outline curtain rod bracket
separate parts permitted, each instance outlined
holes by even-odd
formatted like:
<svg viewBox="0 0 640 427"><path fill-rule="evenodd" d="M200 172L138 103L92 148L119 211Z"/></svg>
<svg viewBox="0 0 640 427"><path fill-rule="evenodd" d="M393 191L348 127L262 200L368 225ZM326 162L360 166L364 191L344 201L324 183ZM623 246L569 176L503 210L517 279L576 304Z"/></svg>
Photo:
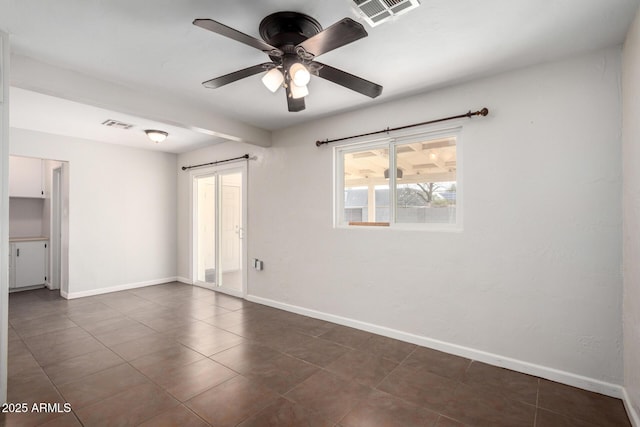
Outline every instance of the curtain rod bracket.
<svg viewBox="0 0 640 427"><path fill-rule="evenodd" d="M436 123L465 117L470 118L473 116L486 116L490 113L486 107L474 112L470 110L465 114L443 118L399 127L393 128L387 127L385 130L370 132L362 134L345 137L329 140L330 139L318 140L315 143L317 147L334 142L337 142L355 138L384 133L388 134L393 131L401 130L413 127L421 126Z"/></svg>

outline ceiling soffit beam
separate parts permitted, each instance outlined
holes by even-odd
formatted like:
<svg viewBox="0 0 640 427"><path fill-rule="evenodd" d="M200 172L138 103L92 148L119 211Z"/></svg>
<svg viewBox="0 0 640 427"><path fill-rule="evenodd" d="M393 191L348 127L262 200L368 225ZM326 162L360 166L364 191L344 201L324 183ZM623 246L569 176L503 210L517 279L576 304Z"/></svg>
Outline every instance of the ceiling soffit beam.
<svg viewBox="0 0 640 427"><path fill-rule="evenodd" d="M159 94L143 92L126 86L98 79L88 75L50 65L21 55L12 55L11 85L16 87L102 108L108 109L143 118L182 127L228 140L242 142L264 147L271 147L271 132L245 123L212 111L208 108Z"/></svg>

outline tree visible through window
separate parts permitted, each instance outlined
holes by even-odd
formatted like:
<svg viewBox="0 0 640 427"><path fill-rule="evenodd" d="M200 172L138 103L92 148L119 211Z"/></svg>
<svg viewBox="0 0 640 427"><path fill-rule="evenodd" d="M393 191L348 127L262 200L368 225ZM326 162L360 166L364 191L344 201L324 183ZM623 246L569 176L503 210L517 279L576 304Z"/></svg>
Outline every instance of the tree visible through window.
<svg viewBox="0 0 640 427"><path fill-rule="evenodd" d="M444 136L416 139L402 143L390 142L368 146L361 146L357 149L339 148L338 153L340 160L338 169L345 198L339 204L338 218L341 224L348 225L438 224L458 224L459 184L457 179L458 159L457 137L454 133ZM389 172L395 166L396 174Z"/></svg>

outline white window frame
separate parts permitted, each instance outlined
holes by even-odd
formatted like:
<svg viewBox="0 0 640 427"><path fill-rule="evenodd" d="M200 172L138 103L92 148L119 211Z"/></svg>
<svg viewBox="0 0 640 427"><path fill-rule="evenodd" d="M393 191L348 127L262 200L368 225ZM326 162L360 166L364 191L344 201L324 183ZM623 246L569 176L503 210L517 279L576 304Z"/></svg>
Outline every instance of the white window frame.
<svg viewBox="0 0 640 427"><path fill-rule="evenodd" d="M429 128L418 132L401 134L393 137L387 137L380 139L363 141L335 146L333 150L334 162L334 199L333 222L334 228L355 229L400 230L413 230L459 232L463 231L463 212L464 190L463 176L464 164L463 160L462 125L450 125L446 127ZM360 225L349 225L344 218L344 154L354 152L384 148L389 149L389 170L396 170L396 146L415 142L441 138L446 136L452 136L456 138L456 222L444 224L440 223L396 223L396 191L397 187L395 174L390 174L389 179L390 219L388 227Z"/></svg>

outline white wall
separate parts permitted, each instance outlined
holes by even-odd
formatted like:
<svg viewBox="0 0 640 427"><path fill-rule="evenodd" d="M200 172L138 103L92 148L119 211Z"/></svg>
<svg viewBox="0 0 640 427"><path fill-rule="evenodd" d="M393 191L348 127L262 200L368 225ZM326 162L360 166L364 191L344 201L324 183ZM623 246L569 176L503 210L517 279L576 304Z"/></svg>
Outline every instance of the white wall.
<svg viewBox="0 0 640 427"><path fill-rule="evenodd" d="M176 275L176 155L135 149L126 147L12 128L10 154L68 161L69 197L69 295L74 297L148 283L155 283L174 279Z"/></svg>
<svg viewBox="0 0 640 427"><path fill-rule="evenodd" d="M623 317L624 339L624 384L636 417L636 425L640 425L640 123L638 119L640 115L640 48L640 12L630 30L625 44L622 76L623 94L623 225L624 245L623 249L624 299Z"/></svg>
<svg viewBox="0 0 640 427"><path fill-rule="evenodd" d="M8 337L8 270L9 248L8 240L9 222L8 170L9 166L9 85L8 79L9 71L10 46L8 34L0 29L0 73L4 76L0 80L0 404L6 402L7 394L7 371Z"/></svg>
<svg viewBox="0 0 640 427"><path fill-rule="evenodd" d="M381 332L611 394L619 393L622 380L621 331L621 151L620 48L614 48L555 63L542 65L305 124L274 133L273 146L258 153L259 161L249 163L249 258L264 259L264 271L249 271L249 293L260 301L274 303ZM488 117L464 121L464 231L460 233L332 228L332 148L316 148L314 141L414 123L486 107L492 111ZM243 153L244 148L227 145L179 157L209 161ZM188 235L188 183L179 180L179 236ZM180 240L178 274L188 278L188 251ZM314 108L312 95L307 108Z"/></svg>

